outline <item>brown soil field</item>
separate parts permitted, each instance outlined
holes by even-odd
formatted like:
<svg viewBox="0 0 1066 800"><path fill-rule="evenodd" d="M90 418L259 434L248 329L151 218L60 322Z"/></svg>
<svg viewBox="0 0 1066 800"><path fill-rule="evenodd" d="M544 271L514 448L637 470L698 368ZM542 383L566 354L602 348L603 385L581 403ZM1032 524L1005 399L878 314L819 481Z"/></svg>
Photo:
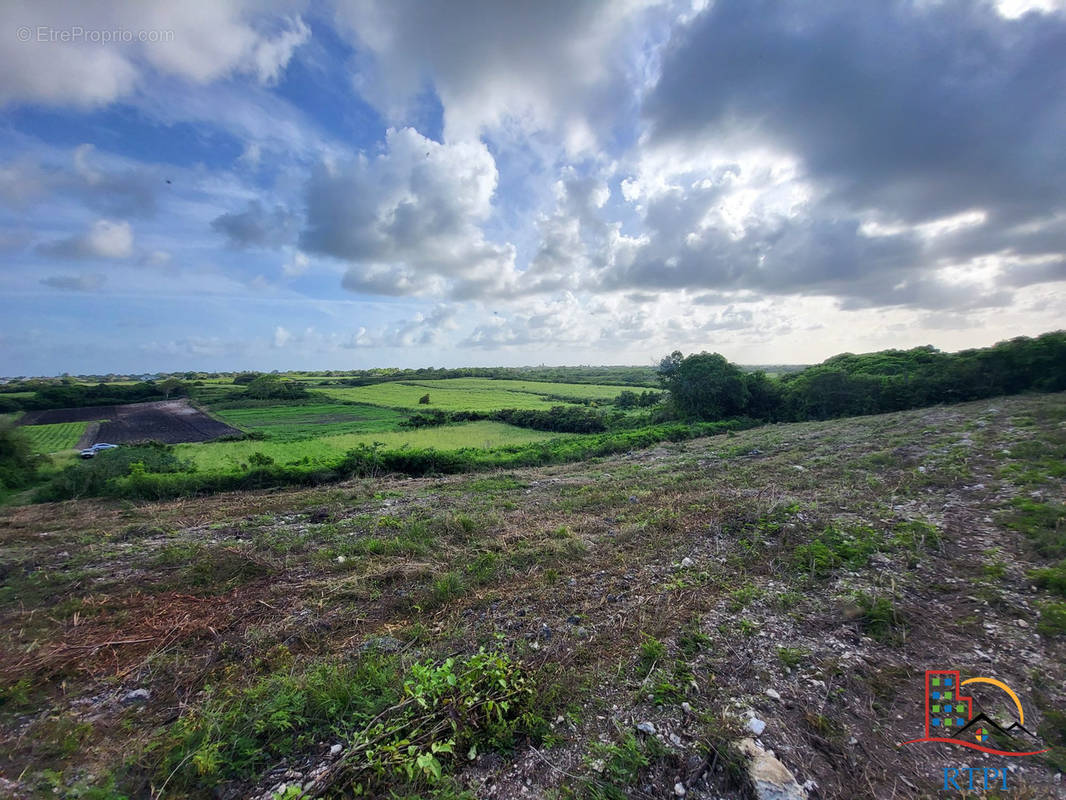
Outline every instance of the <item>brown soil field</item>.
<svg viewBox="0 0 1066 800"><path fill-rule="evenodd" d="M103 442L119 444L150 440L170 444L208 441L222 436L240 434L238 430L209 416L183 399L112 406L102 406L59 409L29 412L20 419L21 425L31 425L103 420L93 433L94 426L89 427L78 446L87 447L97 442Z"/></svg>

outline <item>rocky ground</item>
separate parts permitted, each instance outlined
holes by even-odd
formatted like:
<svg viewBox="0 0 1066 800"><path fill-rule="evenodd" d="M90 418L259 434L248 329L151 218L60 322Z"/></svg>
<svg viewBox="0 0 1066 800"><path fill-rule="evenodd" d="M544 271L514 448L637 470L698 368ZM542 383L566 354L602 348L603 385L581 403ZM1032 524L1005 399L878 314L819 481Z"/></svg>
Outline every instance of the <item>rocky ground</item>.
<svg viewBox="0 0 1066 800"><path fill-rule="evenodd" d="M400 670L488 648L514 660L536 685L540 731L471 757L441 758L446 775L403 796L505 798L940 797L946 769L976 769L972 790L963 770L955 797L1063 797L1066 762L1066 509L1066 394L1007 398L848 420L771 426L562 467L436 479L379 478L314 489L245 493L146 505L75 502L0 511L0 795L16 797L293 797L349 752L343 730L302 739L267 765L236 777L200 753L170 769L166 757L175 731L223 697L276 674L297 675L311 664L349 664L376 653ZM1000 679L1018 693L1036 757L1008 758L936 743L899 744L923 735L924 670L947 669ZM1003 691L983 684L972 689L977 706L999 720L1017 716ZM983 767L1007 775L982 789ZM295 717L277 725L290 732L310 723Z"/></svg>

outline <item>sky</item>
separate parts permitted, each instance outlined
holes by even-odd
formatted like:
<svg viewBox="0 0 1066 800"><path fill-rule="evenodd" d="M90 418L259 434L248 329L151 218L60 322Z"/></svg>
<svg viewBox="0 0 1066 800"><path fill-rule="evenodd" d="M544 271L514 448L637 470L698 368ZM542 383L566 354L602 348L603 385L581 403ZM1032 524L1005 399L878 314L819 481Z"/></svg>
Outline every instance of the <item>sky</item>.
<svg viewBox="0 0 1066 800"><path fill-rule="evenodd" d="M718 352L741 364L815 363L833 354L929 344L952 351L1062 328L1066 289L1066 11L1059 0L917 0L856 3L852 0L544 0L521 4L492 0L184 0L54 2L6 0L0 11L0 251L0 375L545 364L651 364L673 350Z"/></svg>

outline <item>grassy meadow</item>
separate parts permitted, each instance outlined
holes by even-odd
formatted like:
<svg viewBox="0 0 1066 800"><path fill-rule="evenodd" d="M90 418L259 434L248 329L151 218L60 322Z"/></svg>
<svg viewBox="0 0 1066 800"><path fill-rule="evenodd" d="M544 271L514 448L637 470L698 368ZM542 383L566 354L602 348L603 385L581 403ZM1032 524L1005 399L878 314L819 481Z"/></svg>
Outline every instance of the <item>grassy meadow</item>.
<svg viewBox="0 0 1066 800"><path fill-rule="evenodd" d="M22 429L28 437L35 452L42 454L50 454L74 448L86 429L88 422L69 422L61 423L26 426Z"/></svg>
<svg viewBox="0 0 1066 800"><path fill-rule="evenodd" d="M306 405L285 405L215 410L214 414L225 422L242 430L261 432L274 442L290 442L311 438L328 437L355 433L366 434L395 431L397 424L405 419L406 415L388 408L366 405L359 406L335 403L322 403Z"/></svg>
<svg viewBox="0 0 1066 800"><path fill-rule="evenodd" d="M180 459L191 461L201 471L227 471L247 468L253 455L258 453L279 464L327 465L336 461L352 448L380 443L384 449L427 448L442 450L456 450L464 448L491 448L519 445L556 438L559 434L531 430L493 421L479 421L444 426L409 430L386 430L374 432L355 432L290 439L286 438L175 445L175 450Z"/></svg>
<svg viewBox="0 0 1066 800"><path fill-rule="evenodd" d="M337 400L413 410L430 409L449 411L494 411L504 409L541 410L566 403L559 398L572 398L582 400L607 401L617 396L626 387L582 384L533 382L469 378L458 378L416 382L391 382L358 387L322 387L322 393ZM427 393L430 399L428 405L419 402Z"/></svg>

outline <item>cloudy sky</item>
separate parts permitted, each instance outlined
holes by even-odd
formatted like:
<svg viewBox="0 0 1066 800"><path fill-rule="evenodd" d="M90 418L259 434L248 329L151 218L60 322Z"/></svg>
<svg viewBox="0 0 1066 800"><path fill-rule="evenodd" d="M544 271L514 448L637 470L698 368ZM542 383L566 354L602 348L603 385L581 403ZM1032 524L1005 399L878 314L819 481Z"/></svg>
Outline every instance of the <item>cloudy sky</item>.
<svg viewBox="0 0 1066 800"><path fill-rule="evenodd" d="M700 0L455 0L39 2L8 0L0 10L0 259L0 374L504 364L648 363L673 349L717 351L740 363L816 362L834 353L929 344L952 350L1063 327L1066 296L1066 12L1058 0L914 0L910 2Z"/></svg>

